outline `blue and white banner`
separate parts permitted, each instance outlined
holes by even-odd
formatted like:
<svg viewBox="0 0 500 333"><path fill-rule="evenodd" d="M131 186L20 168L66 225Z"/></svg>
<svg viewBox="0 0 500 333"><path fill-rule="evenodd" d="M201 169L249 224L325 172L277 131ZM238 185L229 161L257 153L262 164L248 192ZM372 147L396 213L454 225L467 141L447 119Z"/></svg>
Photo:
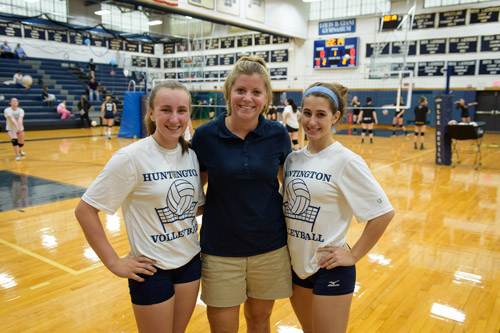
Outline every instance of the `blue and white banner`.
<svg viewBox="0 0 500 333"><path fill-rule="evenodd" d="M356 19L344 19L346 20L341 20L329 21L319 22L319 35L335 34L340 33L351 33L355 32L356 24Z"/></svg>

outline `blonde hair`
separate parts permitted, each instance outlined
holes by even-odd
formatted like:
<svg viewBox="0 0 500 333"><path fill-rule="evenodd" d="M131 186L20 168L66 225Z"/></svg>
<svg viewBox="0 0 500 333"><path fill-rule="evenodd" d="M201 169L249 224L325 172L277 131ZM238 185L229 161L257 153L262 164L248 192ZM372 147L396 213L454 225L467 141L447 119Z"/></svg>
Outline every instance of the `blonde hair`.
<svg viewBox="0 0 500 333"><path fill-rule="evenodd" d="M242 75L246 75L250 76L254 74L260 75L264 82L266 89L267 97L267 101L264 107L260 113L264 115L268 112L268 107L272 102L272 89L270 76L267 70L266 63L262 58L255 56L247 56L239 59L225 81L223 89L226 102L227 112L227 116L230 116L232 112L230 100L231 90L236 80Z"/></svg>
<svg viewBox="0 0 500 333"><path fill-rule="evenodd" d="M184 91L187 94L189 103L188 108L189 114L191 114L191 96L189 90L181 83L175 80L166 80L155 84L154 88L151 91L147 99L147 111L144 120L147 131L148 136L153 134L156 130L156 124L150 117L150 111L154 111L154 101L159 90L163 89L180 90ZM178 141L181 145L183 154L186 153L191 146L191 144L185 140L183 135L181 135Z"/></svg>

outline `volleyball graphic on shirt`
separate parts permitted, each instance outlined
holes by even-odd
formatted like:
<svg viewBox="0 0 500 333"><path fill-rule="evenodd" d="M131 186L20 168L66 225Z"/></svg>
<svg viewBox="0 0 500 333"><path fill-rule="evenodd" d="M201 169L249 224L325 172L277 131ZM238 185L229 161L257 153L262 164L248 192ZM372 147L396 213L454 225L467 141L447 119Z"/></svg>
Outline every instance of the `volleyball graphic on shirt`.
<svg viewBox="0 0 500 333"><path fill-rule="evenodd" d="M290 211L294 214L299 215L306 211L310 204L310 195L307 187L305 183L302 179L295 179L289 183L286 189L286 195L288 199L288 207Z"/></svg>
<svg viewBox="0 0 500 333"><path fill-rule="evenodd" d="M191 183L183 179L179 179L174 181L167 193L167 206L174 214L181 215L185 212L191 207L194 197L195 191L194 187Z"/></svg>

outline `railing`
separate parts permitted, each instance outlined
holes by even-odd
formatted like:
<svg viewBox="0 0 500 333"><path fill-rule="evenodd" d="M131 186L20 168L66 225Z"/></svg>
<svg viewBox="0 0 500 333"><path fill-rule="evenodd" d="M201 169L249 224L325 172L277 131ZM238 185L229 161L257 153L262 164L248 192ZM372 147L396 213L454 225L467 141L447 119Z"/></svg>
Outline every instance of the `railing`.
<svg viewBox="0 0 500 333"><path fill-rule="evenodd" d="M143 90L145 87L145 85L143 84L135 84L137 83L133 80L130 80L128 84L128 86L127 91L131 91L130 87L132 83L133 87L133 92L137 91L136 90L137 87L139 90Z"/></svg>
<svg viewBox="0 0 500 333"><path fill-rule="evenodd" d="M130 88L131 84L133 84L133 90L135 93L136 89L136 84L134 80L130 80L128 84L128 86L127 91L131 91Z"/></svg>

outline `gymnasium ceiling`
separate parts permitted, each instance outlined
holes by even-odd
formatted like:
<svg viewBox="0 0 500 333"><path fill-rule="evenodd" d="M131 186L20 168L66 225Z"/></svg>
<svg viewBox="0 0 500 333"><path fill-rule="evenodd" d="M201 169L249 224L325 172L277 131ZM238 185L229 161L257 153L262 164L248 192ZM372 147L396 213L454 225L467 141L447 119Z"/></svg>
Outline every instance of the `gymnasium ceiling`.
<svg viewBox="0 0 500 333"><path fill-rule="evenodd" d="M179 20L185 20L187 15L195 20L189 20L189 24L193 24L198 21L198 23L209 22L215 24L223 25L254 32L270 33L263 29L236 24L233 22L227 22L211 16L205 16L191 12L188 13L183 11L177 7L165 6L157 6L140 1L126 0L85 0L84 2L85 6L98 6L104 3L118 7L124 11L135 10L141 10L149 16L165 16ZM188 37L181 33L177 34L169 34L164 32L150 32L151 35L157 37L164 37L167 39L182 39ZM188 24L186 20L186 25Z"/></svg>

